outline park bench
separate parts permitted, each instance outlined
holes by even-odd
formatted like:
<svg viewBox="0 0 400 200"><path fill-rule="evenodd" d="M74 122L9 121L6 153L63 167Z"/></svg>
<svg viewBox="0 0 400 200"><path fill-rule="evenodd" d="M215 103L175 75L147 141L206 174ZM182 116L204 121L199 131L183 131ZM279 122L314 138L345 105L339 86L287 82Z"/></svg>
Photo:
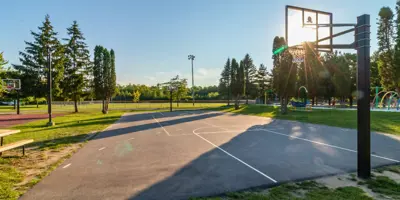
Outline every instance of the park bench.
<svg viewBox="0 0 400 200"><path fill-rule="evenodd" d="M6 130L2 129L1 131L0 129L0 157L2 154L2 152L16 148L22 146L23 155L25 155L25 145L33 142L35 140L31 139L28 139L22 140L12 143L4 145L3 146L4 141L3 137L10 135L15 134L20 132L20 130Z"/></svg>

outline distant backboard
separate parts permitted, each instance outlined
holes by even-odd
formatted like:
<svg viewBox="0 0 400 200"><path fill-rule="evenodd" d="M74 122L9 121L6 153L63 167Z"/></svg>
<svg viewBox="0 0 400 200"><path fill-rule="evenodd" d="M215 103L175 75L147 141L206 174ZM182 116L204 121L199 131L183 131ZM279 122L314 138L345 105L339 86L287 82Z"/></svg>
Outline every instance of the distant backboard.
<svg viewBox="0 0 400 200"><path fill-rule="evenodd" d="M286 41L289 47L297 46L302 49L302 42L315 42L320 39L332 36L332 26L333 17L332 13L321 11L304 8L293 6L286 6L286 10L285 19L286 23L285 30L285 35ZM330 39L315 44L315 48L321 51L332 51L332 48L320 47L317 45L332 45L333 41Z"/></svg>
<svg viewBox="0 0 400 200"><path fill-rule="evenodd" d="M2 79L1 82L2 80L2 85L3 89L5 89L9 91L14 90L20 90L21 88L21 83L20 79Z"/></svg>

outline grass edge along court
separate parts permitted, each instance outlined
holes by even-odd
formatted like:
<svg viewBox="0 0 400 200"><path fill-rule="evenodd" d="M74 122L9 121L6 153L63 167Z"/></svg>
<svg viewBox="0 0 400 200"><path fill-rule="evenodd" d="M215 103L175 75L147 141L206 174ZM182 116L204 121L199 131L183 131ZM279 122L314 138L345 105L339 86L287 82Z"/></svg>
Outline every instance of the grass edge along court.
<svg viewBox="0 0 400 200"><path fill-rule="evenodd" d="M242 105L239 110L235 110L233 106L224 106L217 108L209 108L212 110L216 110L238 114L253 115L257 116L288 120L317 124L346 128L357 129L357 110L317 110L315 109L310 112L298 111L291 111L285 115L280 114L280 107L276 106L254 105ZM400 136L400 113L394 112L371 112L371 131L391 134Z"/></svg>

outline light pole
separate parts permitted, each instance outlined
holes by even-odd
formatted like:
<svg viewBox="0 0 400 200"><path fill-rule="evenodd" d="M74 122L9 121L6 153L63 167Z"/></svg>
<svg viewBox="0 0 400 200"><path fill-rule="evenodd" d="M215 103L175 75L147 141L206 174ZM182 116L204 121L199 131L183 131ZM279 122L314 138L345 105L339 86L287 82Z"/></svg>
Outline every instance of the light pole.
<svg viewBox="0 0 400 200"><path fill-rule="evenodd" d="M191 60L191 64L192 76L192 97L193 107L194 105L195 100L194 93L194 81L193 66L193 62L195 58L195 56L193 55L188 55L188 60Z"/></svg>
<svg viewBox="0 0 400 200"><path fill-rule="evenodd" d="M170 112L172 112L172 96L173 92L175 89L175 87L171 85L168 86L168 87L170 94Z"/></svg>
<svg viewBox="0 0 400 200"><path fill-rule="evenodd" d="M48 108L49 122L46 124L49 126L54 126L55 124L52 120L52 75L51 70L52 72L51 63L51 53L50 48L51 47L47 46L47 51L48 71L47 83L48 87Z"/></svg>

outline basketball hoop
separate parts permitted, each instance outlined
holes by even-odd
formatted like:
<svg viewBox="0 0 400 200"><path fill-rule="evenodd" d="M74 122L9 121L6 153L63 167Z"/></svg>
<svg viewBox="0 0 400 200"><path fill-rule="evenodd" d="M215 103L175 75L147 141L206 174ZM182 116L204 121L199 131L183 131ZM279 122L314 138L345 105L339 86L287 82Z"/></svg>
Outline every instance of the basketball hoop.
<svg viewBox="0 0 400 200"><path fill-rule="evenodd" d="M21 88L21 83L20 79L2 79L1 82L2 80L2 85L3 89L7 90L9 92L13 90L20 90Z"/></svg>

